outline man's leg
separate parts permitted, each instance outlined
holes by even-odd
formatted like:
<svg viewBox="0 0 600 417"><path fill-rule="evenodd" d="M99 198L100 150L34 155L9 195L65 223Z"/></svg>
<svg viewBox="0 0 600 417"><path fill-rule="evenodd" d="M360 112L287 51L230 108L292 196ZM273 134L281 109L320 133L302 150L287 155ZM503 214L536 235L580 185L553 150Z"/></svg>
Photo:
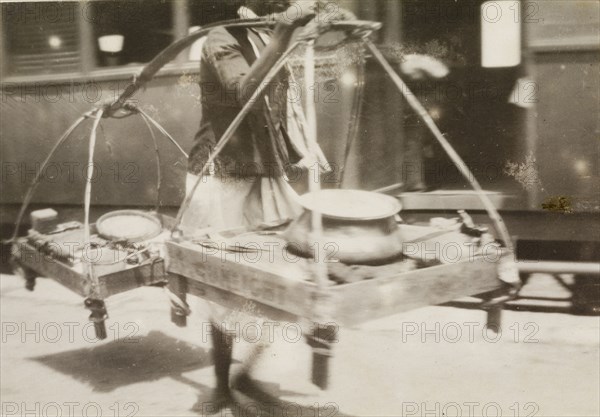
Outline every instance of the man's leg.
<svg viewBox="0 0 600 417"><path fill-rule="evenodd" d="M220 325L211 322L211 335L213 347L212 354L215 368L216 386L215 393L212 401L215 412L220 410L233 402L229 386L229 375L232 358L232 352L233 340L227 333L223 331Z"/></svg>
<svg viewBox="0 0 600 417"><path fill-rule="evenodd" d="M274 401L274 397L267 393L252 377L253 371L260 360L264 356L264 352L268 349L269 345L268 343L261 340L252 347L247 357L243 362L241 369L234 378L232 382L232 388L262 403L271 403Z"/></svg>

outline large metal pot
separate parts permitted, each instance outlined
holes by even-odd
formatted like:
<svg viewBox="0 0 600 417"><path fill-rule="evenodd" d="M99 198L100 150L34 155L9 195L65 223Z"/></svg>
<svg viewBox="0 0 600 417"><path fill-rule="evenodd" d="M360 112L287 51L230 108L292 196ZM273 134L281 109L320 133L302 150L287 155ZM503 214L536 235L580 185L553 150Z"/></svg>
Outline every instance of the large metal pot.
<svg viewBox="0 0 600 417"><path fill-rule="evenodd" d="M380 263L396 257L402 253L402 243L395 215L401 210L401 205L395 198L377 193L354 190L322 190L318 192L306 194L300 197L300 202L304 208L304 212L292 222L283 235L288 243L288 250L306 257L313 257L317 250L321 258L334 259L347 264L369 264ZM312 229L312 215L315 210L322 214L323 231L321 244L317 246Z"/></svg>

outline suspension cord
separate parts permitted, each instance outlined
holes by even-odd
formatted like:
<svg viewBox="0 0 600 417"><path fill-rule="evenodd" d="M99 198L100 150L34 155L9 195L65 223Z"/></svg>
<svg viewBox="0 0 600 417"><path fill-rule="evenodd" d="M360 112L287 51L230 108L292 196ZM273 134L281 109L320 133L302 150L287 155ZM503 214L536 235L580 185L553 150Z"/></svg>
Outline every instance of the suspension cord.
<svg viewBox="0 0 600 417"><path fill-rule="evenodd" d="M307 96L305 104L306 110L306 135L309 153L315 158L317 157L317 119L315 101L315 69L314 40L310 40L307 45L304 58L305 82L305 87L307 91ZM317 208L311 211L311 228L310 233L311 239L317 246L317 253L322 250L324 242L323 239L323 229L322 214ZM314 276L318 289L322 291L326 288L328 278L327 263L317 255L314 260ZM320 168L318 164L314 164L308 169L313 170L314 177L309 176L308 183L309 191L315 195L321 190L321 182Z"/></svg>
<svg viewBox="0 0 600 417"><path fill-rule="evenodd" d="M87 250L91 249L90 211L91 202L92 182L94 170L94 155L96 140L96 132L104 111L103 109L98 109L95 113L94 120L90 135L88 155L88 171L86 177L86 183L84 197L84 237ZM87 268L87 276L92 285L91 285L89 297L95 297L96 285L93 262L86 262Z"/></svg>
<svg viewBox="0 0 600 417"><path fill-rule="evenodd" d="M70 136L77 127L84 122L87 118L91 116L92 112L87 112L73 123L64 133L55 144L41 165L32 183L27 191L22 204L15 224L15 228L12 237L8 242L14 242L18 236L19 230L21 224L26 210L30 203L34 193L40 183L44 170L54 155L60 147Z"/></svg>
<svg viewBox="0 0 600 417"><path fill-rule="evenodd" d="M157 122L149 115L144 111L138 107L135 107L135 111L140 113L145 119L151 123L175 146L186 159L188 158L188 155L178 142L174 138Z"/></svg>
<svg viewBox="0 0 600 417"><path fill-rule="evenodd" d="M360 124L360 118L362 113L363 101L363 95L365 84L365 63L363 59L361 59L357 67L357 84L351 114L350 127L348 133L348 137L345 145L344 158L343 163L340 169L340 176L339 187L342 187L346 172L346 165L348 161L352 147L358 136Z"/></svg>
<svg viewBox="0 0 600 417"><path fill-rule="evenodd" d="M365 39L366 46L395 83L398 89L412 108L428 127L431 132L461 173L474 189L493 222L505 245L509 251L514 252L512 241L510 235L502 218L489 198L485 193L477 180L460 156L444 136L437 126L432 118L424 107L400 77L394 70L374 44L370 40Z"/></svg>
<svg viewBox="0 0 600 417"><path fill-rule="evenodd" d="M140 117L144 122L151 136L153 143L155 154L155 158L157 173L156 199L155 208L155 212L159 213L158 212L160 207L160 200L162 184L162 176L161 161L161 157L156 136L149 122L144 114L139 113Z"/></svg>

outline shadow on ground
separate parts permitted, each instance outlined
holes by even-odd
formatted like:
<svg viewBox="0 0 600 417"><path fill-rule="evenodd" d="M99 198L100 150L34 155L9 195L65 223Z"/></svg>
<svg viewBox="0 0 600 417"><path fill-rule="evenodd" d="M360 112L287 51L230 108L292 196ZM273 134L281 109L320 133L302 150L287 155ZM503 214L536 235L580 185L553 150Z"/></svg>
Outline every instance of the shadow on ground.
<svg viewBox="0 0 600 417"><path fill-rule="evenodd" d="M152 331L146 335L129 340L116 340L96 347L79 349L55 354L29 358L80 382L91 386L94 391L107 393L128 385L156 380L167 377L196 389L198 393L197 403L189 405L190 410L201 415L207 415L216 412L213 400L213 389L187 377L184 373L212 366L211 352L186 342L171 337L159 331ZM216 414L225 413L236 417L273 416L329 416L344 417L337 404L321 400L317 402L299 393L282 389L280 384L256 381L252 386L242 392L233 389L234 402ZM298 402L285 401L280 398L290 396L298 398Z"/></svg>
<svg viewBox="0 0 600 417"><path fill-rule="evenodd" d="M68 375L81 382L91 385L94 391L109 392L126 385L156 380L203 368L212 365L210 352L188 343L176 339L157 331L152 331L146 335L125 340L118 340L92 348L86 348L39 357L29 358L62 373Z"/></svg>
<svg viewBox="0 0 600 417"><path fill-rule="evenodd" d="M350 417L342 412L338 404L327 400L322 393L317 397L282 389L280 384L253 380L243 388L232 388L232 398L230 403L221 410L213 401L212 392L208 393L202 389L195 405L190 409L200 415L213 415L241 417L287 417L292 416L301 417L329 416ZM283 400L292 396L296 401Z"/></svg>

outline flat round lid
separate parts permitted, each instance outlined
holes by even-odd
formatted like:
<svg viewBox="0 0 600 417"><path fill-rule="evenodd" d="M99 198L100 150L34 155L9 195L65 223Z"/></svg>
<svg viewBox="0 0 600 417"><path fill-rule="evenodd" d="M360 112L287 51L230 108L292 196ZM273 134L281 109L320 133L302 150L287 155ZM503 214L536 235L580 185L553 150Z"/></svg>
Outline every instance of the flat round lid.
<svg viewBox="0 0 600 417"><path fill-rule="evenodd" d="M317 211L328 217L352 220L371 220L380 219L396 215L401 209L401 204L396 198L386 195L374 192L355 190L337 190L322 190L318 192L305 194L300 197L300 204L305 208L312 211Z"/></svg>
<svg viewBox="0 0 600 417"><path fill-rule="evenodd" d="M162 229L161 223L155 216L141 211L133 210L118 210L106 214L100 217L96 223L97 230L102 237L111 240L137 242L151 239L157 236L161 233Z"/></svg>

